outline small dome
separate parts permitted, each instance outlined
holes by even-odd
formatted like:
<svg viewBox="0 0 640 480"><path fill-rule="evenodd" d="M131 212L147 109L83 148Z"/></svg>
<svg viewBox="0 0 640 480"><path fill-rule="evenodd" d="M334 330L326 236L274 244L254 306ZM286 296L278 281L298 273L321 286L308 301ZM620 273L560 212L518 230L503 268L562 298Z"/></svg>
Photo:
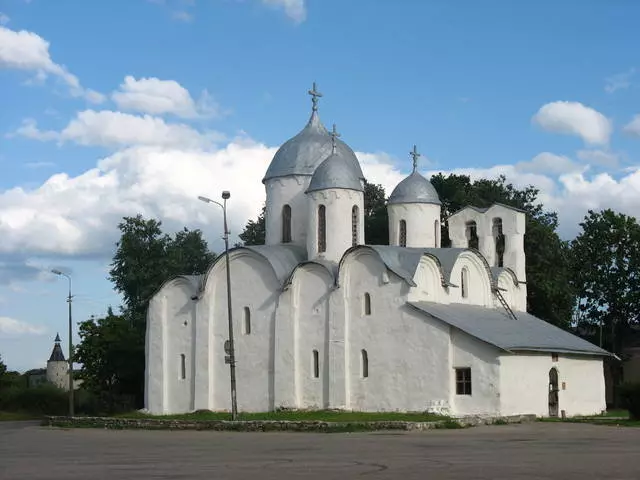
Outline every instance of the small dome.
<svg viewBox="0 0 640 480"><path fill-rule="evenodd" d="M317 111L317 97L322 95L316 92L315 82L314 87L309 93L313 99L313 107L312 114L307 124L302 131L282 145L274 156L263 179L263 183L272 178L294 175L313 175L319 164L332 153L332 141L329 133L320 120ZM342 141L337 140L336 144L337 150L353 167L358 173L359 178L365 179L356 156L352 149Z"/></svg>
<svg viewBox="0 0 640 480"><path fill-rule="evenodd" d="M419 203L442 205L436 190L430 182L415 170L414 172L406 178L401 181L396 187L389 198L388 204Z"/></svg>
<svg viewBox="0 0 640 480"><path fill-rule="evenodd" d="M334 188L335 189L349 189L359 191L363 191L360 172L354 168L353 163L338 149L336 144L336 152L327 157L317 168L312 177L308 188L307 193L315 191Z"/></svg>

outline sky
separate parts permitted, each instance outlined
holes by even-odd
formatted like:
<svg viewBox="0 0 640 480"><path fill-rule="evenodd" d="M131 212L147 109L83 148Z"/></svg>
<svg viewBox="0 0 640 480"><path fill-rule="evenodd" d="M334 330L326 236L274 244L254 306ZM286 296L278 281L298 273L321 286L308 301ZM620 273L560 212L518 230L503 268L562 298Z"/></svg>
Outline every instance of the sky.
<svg viewBox="0 0 640 480"><path fill-rule="evenodd" d="M221 211L197 200L198 194L218 198L222 190L230 190L230 228L234 236L260 211L265 194L262 177L278 146L303 128L312 109L308 92L314 80L322 94L319 115L327 127L335 123L344 140L356 151L368 181L382 184L388 193L412 169L409 152L415 143L422 154L420 169L426 176L436 172L470 174L473 178L505 176L518 187L535 185L546 208L559 213L561 237L574 238L588 209L611 208L637 217L640 206L640 32L640 2L629 0L541 0L537 1L481 0L108 0L55 2L48 0L0 0L0 354L11 370L45 367L57 331L67 343L67 280L49 272L56 268L71 276L73 284L74 343L77 339L77 323L121 304L107 277L121 218L138 214L161 220L166 232L200 228L214 251L221 251Z"/></svg>

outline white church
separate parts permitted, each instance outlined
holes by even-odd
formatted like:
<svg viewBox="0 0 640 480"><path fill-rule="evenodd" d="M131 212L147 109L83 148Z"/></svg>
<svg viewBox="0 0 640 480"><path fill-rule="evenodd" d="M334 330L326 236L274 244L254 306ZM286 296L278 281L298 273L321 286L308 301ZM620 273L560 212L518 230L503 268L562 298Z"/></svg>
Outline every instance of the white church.
<svg viewBox="0 0 640 480"><path fill-rule="evenodd" d="M433 411L457 416L534 414L540 416L595 414L606 409L603 360L609 353L526 312L525 212L498 203L488 208L467 207L447 218L452 248L441 248L440 225L441 202L432 184L418 172L415 146L412 173L398 184L388 199L390 245L367 245L364 233L364 177L354 151L321 123L317 110L319 94L313 84L311 117L305 127L278 149L263 179L266 190L266 245L235 248L229 254L239 411L258 412L282 408L369 411ZM146 342L145 408L153 414L182 413L198 410L230 411L230 367L225 362L225 342L228 338L226 256L220 255L204 276L179 276L167 281L151 300L148 312Z"/></svg>

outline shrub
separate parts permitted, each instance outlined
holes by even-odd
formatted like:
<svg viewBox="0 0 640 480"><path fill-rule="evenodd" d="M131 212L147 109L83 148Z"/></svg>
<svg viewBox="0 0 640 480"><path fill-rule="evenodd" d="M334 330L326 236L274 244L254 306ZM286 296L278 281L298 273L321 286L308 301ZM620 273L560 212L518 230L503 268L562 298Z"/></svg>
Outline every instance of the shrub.
<svg viewBox="0 0 640 480"><path fill-rule="evenodd" d="M629 410L630 418L633 420L640 420L640 383L626 383L621 386L619 391L623 406L625 408Z"/></svg>
<svg viewBox="0 0 640 480"><path fill-rule="evenodd" d="M23 386L16 386L2 390L0 394L0 410L19 412L27 412L35 414L41 414L60 415L66 413L68 406L68 398L66 392L50 384L43 384L39 386L31 388L27 388Z"/></svg>

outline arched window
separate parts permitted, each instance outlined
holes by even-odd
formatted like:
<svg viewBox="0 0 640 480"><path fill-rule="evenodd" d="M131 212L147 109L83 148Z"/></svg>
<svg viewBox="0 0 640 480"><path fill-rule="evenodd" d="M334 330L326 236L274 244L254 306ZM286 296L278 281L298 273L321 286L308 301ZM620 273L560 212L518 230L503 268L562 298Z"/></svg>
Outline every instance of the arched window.
<svg viewBox="0 0 640 480"><path fill-rule="evenodd" d="M312 354L313 366L313 377L315 378L319 378L319 369L320 371L319 364L319 354L317 350L313 350Z"/></svg>
<svg viewBox="0 0 640 480"><path fill-rule="evenodd" d="M470 221L466 223L466 235L468 246L468 248L473 248L478 249L479 241L477 233L477 226L475 221Z"/></svg>
<svg viewBox="0 0 640 480"><path fill-rule="evenodd" d="M186 377L186 359L185 354L180 354L180 379L185 379Z"/></svg>
<svg viewBox="0 0 640 480"><path fill-rule="evenodd" d="M243 324L244 334L248 335L251 334L251 314L249 306L245 306L243 310Z"/></svg>
<svg viewBox="0 0 640 480"><path fill-rule="evenodd" d="M399 225L399 245L402 247L406 247L407 241L407 228L406 221L404 220L400 220Z"/></svg>
<svg viewBox="0 0 640 480"><path fill-rule="evenodd" d="M503 231L503 227L501 218L494 218L493 220L492 233L494 238L495 244L495 254L496 256L495 265L499 267L503 267L504 265L505 238Z"/></svg>
<svg viewBox="0 0 640 480"><path fill-rule="evenodd" d="M440 242L440 225L438 220L434 220L434 246L435 248L439 248Z"/></svg>
<svg viewBox="0 0 640 480"><path fill-rule="evenodd" d="M362 349L361 352L361 374L363 378L368 378L369 374L369 369L368 354L366 350Z"/></svg>
<svg viewBox="0 0 640 480"><path fill-rule="evenodd" d="M352 246L358 245L359 241L358 235L359 231L359 209L357 205L352 206Z"/></svg>
<svg viewBox="0 0 640 480"><path fill-rule="evenodd" d="M282 213L282 243L289 243L292 241L291 234L291 208L288 204L283 206Z"/></svg>
<svg viewBox="0 0 640 480"><path fill-rule="evenodd" d="M326 209L324 205L320 205L318 209L318 252L326 252Z"/></svg>
<svg viewBox="0 0 640 480"><path fill-rule="evenodd" d="M468 296L468 290L469 284L468 286L469 278L469 272L467 268L466 267L462 269L461 274L461 292L462 298L467 298Z"/></svg>
<svg viewBox="0 0 640 480"><path fill-rule="evenodd" d="M369 293L365 293L364 295L363 302L363 311L364 315L371 315L371 298Z"/></svg>

